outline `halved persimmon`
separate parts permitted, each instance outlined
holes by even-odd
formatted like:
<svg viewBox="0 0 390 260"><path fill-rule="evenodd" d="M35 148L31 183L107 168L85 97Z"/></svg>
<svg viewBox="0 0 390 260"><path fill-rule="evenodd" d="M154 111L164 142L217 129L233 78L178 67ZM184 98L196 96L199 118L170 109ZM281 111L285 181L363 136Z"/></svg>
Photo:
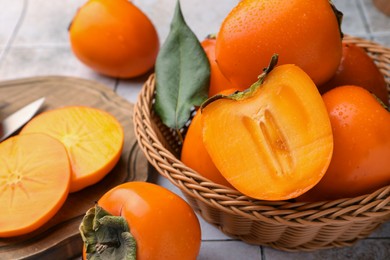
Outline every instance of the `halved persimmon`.
<svg viewBox="0 0 390 260"><path fill-rule="evenodd" d="M48 111L41 114L33 119L22 129L21 134L36 132L48 134L62 142L66 147L72 168L72 174L70 192L74 192L96 183L109 173L119 160L122 151L124 140L124 135L122 127L115 117L104 111L96 108L81 106L69 106Z"/></svg>
<svg viewBox="0 0 390 260"><path fill-rule="evenodd" d="M42 226L56 214L66 200L69 191L71 171L70 165L65 147L57 140L47 135L41 134L27 134L12 137L0 143L0 206L1 210L0 219L0 237L9 237L23 235L33 231Z"/></svg>
<svg viewBox="0 0 390 260"><path fill-rule="evenodd" d="M229 183L245 195L258 199L271 200L291 199L300 195L318 183L327 169L331 159L333 144L332 130L326 108L316 86L307 74L297 66L288 64L276 67L272 70L272 63L256 83L246 91L219 98L213 98L202 106L203 141L208 152L216 166Z"/></svg>

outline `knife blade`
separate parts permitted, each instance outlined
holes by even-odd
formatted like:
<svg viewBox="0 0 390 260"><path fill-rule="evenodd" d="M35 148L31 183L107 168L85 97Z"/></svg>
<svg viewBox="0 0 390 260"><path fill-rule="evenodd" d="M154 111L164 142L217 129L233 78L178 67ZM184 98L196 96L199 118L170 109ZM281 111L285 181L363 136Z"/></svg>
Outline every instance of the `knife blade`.
<svg viewBox="0 0 390 260"><path fill-rule="evenodd" d="M44 102L45 98L43 97L32 102L18 110L17 111L10 115L1 122L0 123L0 142L4 140L14 133L30 120L37 112Z"/></svg>

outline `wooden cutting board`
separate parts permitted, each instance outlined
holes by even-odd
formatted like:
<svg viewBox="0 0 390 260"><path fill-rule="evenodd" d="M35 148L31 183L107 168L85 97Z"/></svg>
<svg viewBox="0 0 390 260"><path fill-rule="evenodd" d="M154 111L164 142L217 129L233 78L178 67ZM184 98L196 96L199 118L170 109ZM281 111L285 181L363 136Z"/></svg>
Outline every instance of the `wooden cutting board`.
<svg viewBox="0 0 390 260"><path fill-rule="evenodd" d="M109 88L97 82L77 78L57 76L38 77L7 81L0 83L0 120L32 101L45 96L45 103L39 112L69 105L84 105L102 109L114 115L120 122L124 128L125 136L124 148L120 160L116 166L103 180L96 184L80 191L69 195L66 202L57 214L46 224L38 230L28 235L11 238L0 238L0 259L71 259L81 255L82 247L82 241L78 229L84 214L103 194L111 188L121 183L129 181L146 181L148 177L148 163L142 152L138 147L133 128L133 105L117 95Z"/></svg>

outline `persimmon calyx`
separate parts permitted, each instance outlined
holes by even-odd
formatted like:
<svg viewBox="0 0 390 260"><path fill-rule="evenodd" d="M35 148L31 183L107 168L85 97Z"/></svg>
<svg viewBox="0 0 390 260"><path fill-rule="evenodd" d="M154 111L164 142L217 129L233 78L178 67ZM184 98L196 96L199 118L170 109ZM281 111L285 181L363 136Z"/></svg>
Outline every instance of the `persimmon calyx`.
<svg viewBox="0 0 390 260"><path fill-rule="evenodd" d="M207 35L206 38L207 39L216 39L217 34L215 33L211 33Z"/></svg>
<svg viewBox="0 0 390 260"><path fill-rule="evenodd" d="M83 241L86 249L87 259L117 259L136 260L136 241L130 232L127 222L123 217L117 216L113 216L97 204L93 208L89 209L84 217L79 229Z"/></svg>
<svg viewBox="0 0 390 260"><path fill-rule="evenodd" d="M258 76L258 80L250 86L250 87L243 91L237 91L229 95L226 95L218 94L209 98L205 101L203 103L200 107L201 111L208 105L213 102L219 99L223 99L223 98L235 100L240 100L244 99L253 95L256 91L263 83L268 74L274 69L278 62L278 54L273 54L273 56L271 57L269 65L265 68L264 68L262 73Z"/></svg>

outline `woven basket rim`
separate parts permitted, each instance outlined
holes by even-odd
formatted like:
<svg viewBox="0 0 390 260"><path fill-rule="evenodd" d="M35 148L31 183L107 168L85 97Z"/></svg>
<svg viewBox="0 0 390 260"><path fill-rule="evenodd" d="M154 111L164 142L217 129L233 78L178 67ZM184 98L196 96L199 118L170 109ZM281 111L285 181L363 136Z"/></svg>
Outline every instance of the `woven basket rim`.
<svg viewBox="0 0 390 260"><path fill-rule="evenodd" d="M161 141L153 126L159 120L152 109L155 87L155 77L153 73L145 83L138 97L134 110L134 124L136 136L140 146L148 160L160 174L167 178L185 194L203 202L212 207L227 213L235 214L253 220L259 220L270 224L296 226L313 225L325 225L330 222L337 223L341 225L352 220L363 221L372 218L379 218L390 219L390 185L381 188L371 193L352 198L346 198L335 200L311 202L277 201L267 201L250 198L233 189L214 183L183 164ZM389 89L390 81L390 49L372 41L346 35L343 41L355 44L366 49L377 64L386 79Z"/></svg>

